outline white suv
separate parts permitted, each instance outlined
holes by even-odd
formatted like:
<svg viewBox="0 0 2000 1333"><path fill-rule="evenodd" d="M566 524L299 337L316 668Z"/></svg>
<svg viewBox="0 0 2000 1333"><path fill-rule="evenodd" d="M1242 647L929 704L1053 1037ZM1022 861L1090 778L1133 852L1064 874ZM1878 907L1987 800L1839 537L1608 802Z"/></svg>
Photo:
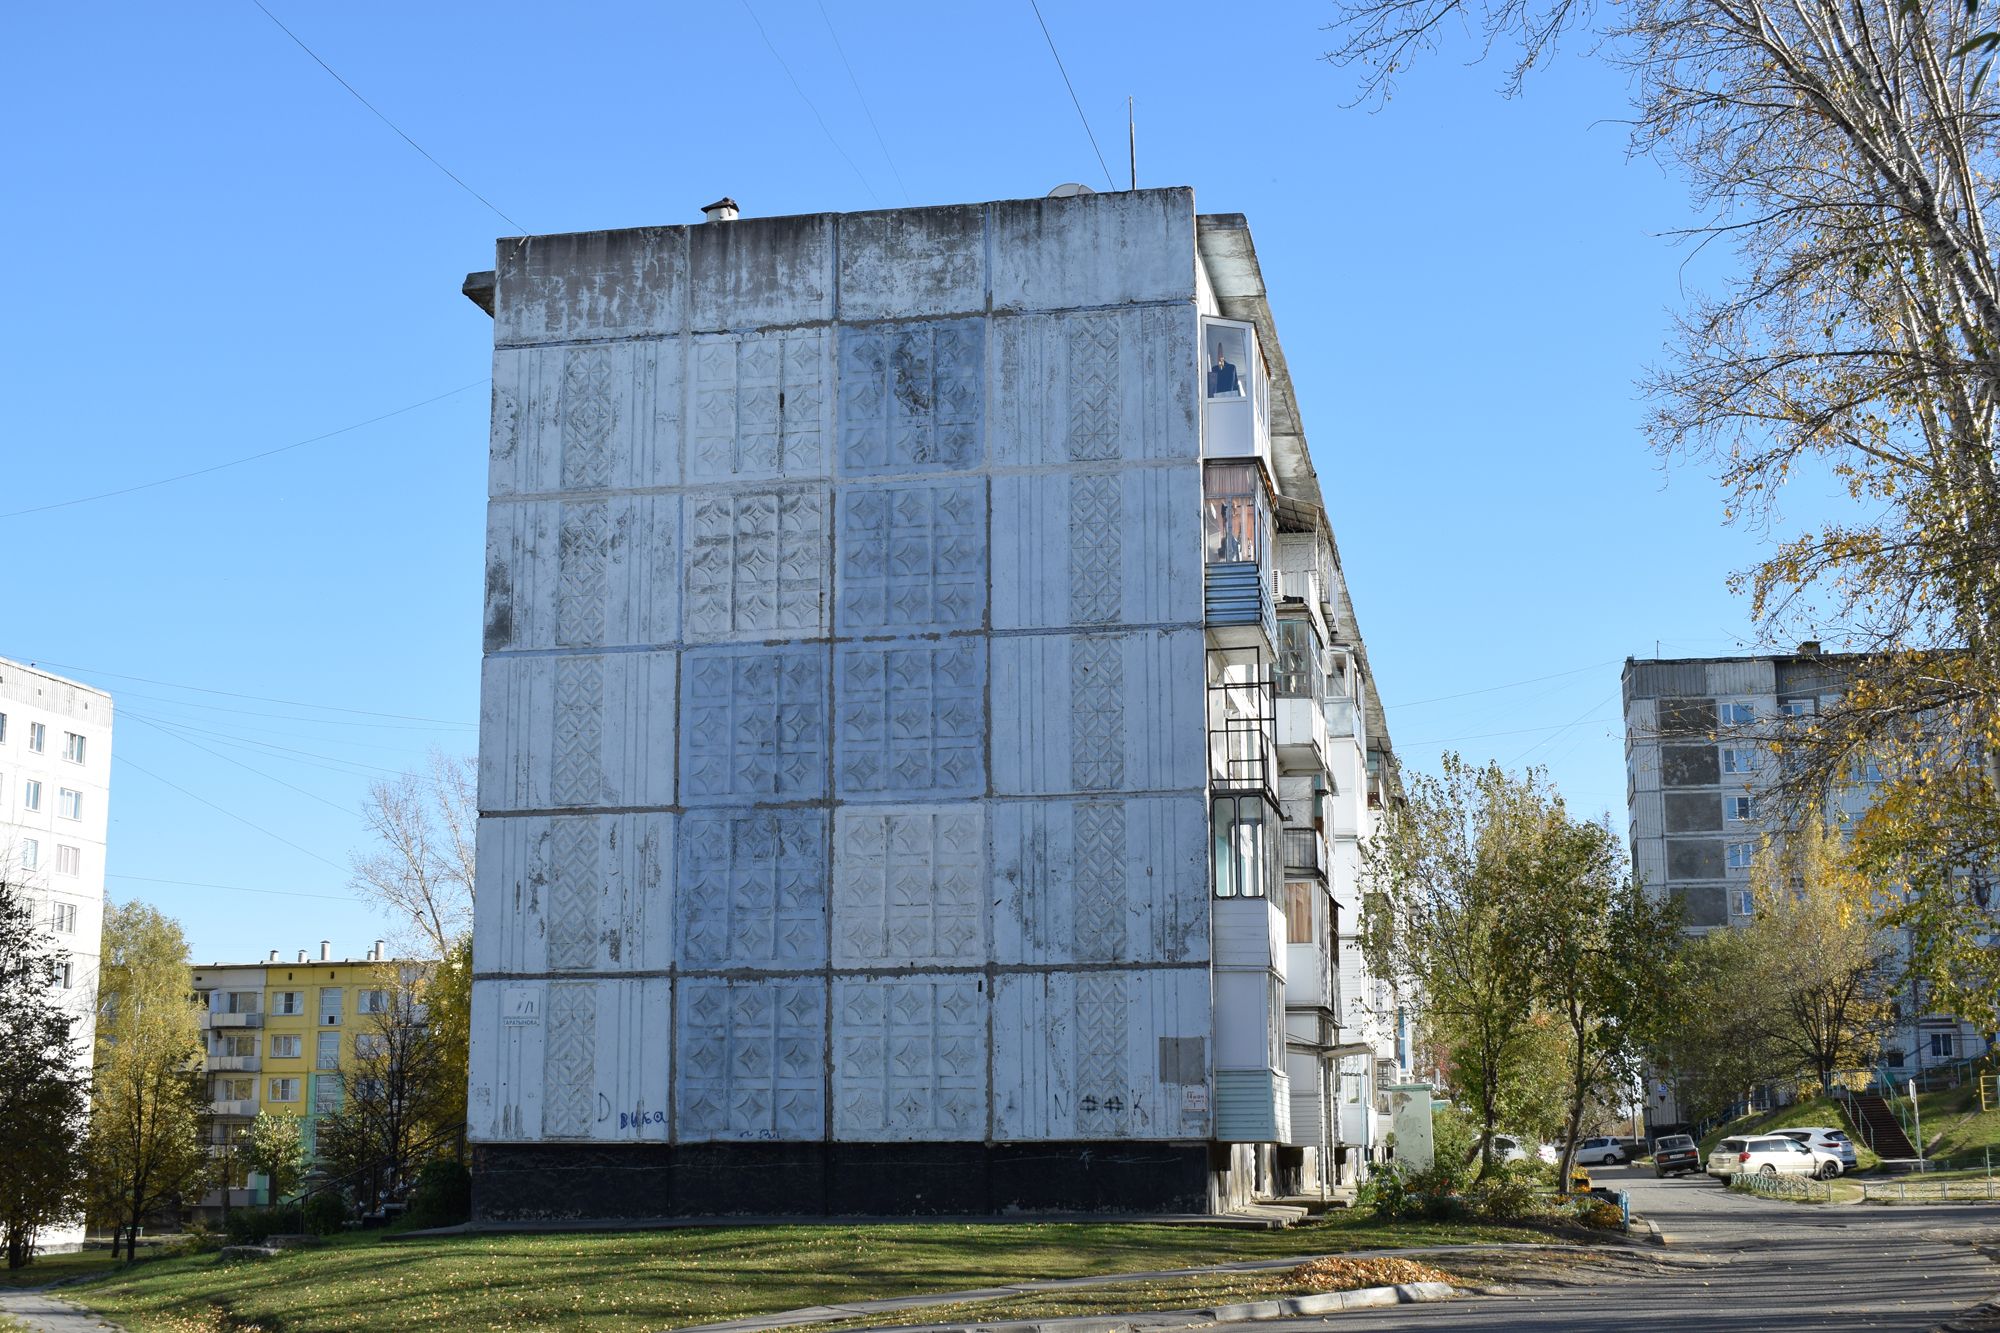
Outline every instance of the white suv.
<svg viewBox="0 0 2000 1333"><path fill-rule="evenodd" d="M1793 1139L1837 1159L1841 1172L1853 1171L1858 1163L1854 1145L1843 1130L1831 1127L1788 1127L1770 1131L1774 1134Z"/></svg>
<svg viewBox="0 0 2000 1333"><path fill-rule="evenodd" d="M1832 1154L1814 1149L1794 1139L1777 1134L1724 1138L1708 1156L1706 1173L1726 1184L1735 1175L1752 1173L1768 1176L1785 1174L1814 1176L1820 1179L1830 1179L1841 1173L1840 1160Z"/></svg>
<svg viewBox="0 0 2000 1333"><path fill-rule="evenodd" d="M1581 1166L1621 1164L1630 1160L1630 1152L1624 1140L1613 1137L1598 1137L1585 1140L1577 1149L1574 1161Z"/></svg>

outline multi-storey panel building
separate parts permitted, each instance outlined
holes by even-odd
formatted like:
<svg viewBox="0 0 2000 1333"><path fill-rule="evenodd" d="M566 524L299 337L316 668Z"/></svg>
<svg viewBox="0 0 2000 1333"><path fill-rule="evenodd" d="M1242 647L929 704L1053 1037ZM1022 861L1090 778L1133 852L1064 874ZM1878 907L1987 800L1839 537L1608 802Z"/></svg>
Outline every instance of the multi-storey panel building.
<svg viewBox="0 0 2000 1333"><path fill-rule="evenodd" d="M101 690L6 659L0 659L0 872L25 887L36 918L65 959L56 979L56 1000L70 1015L85 1069L94 1058L96 1003L104 897L113 714L112 699ZM47 1252L80 1247L84 1231L80 1217L74 1224L44 1230L36 1243Z"/></svg>
<svg viewBox="0 0 2000 1333"><path fill-rule="evenodd" d="M291 961L280 961L278 950L257 964L214 964L193 969L192 988L202 1001L210 1151L218 1157L235 1153L252 1120L261 1112L302 1118L303 1139L310 1159L319 1118L344 1106L347 1083L370 1042L378 1041L396 992L412 983L427 964L391 961L378 939L363 959L334 959L329 941L321 941L316 959L302 948ZM230 1205L268 1202L268 1181L259 1175L236 1176L243 1183L229 1195ZM223 1202L219 1188L202 1200L203 1209L219 1209Z"/></svg>
<svg viewBox="0 0 2000 1333"><path fill-rule="evenodd" d="M1627 660L1623 673L1630 838L1635 873L1643 884L1681 899L1688 929L1698 932L1747 924L1754 912L1750 879L1752 862L1762 838L1785 833L1776 802L1765 799L1780 770L1771 744L1789 727L1829 706L1844 693L1855 656L1825 653L1810 642L1794 654L1688 659ZM1882 1072L1896 1081L1982 1053L1987 1041L1972 1025L1950 1015L1931 1012L1920 990L1912 988L1897 1003L1898 1026L1885 1042ZM1859 816L1874 801L1882 774L1865 764L1835 797L1841 814ZM1669 1088L1653 1087L1648 1110L1663 1122L1677 1119Z"/></svg>
<svg viewBox="0 0 2000 1333"><path fill-rule="evenodd" d="M974 1211L1087 1207L1198 1210L1335 1171L1343 1067L1372 1084L1375 1054L1342 1039L1339 977L1351 962L1354 850L1395 775L1248 232L1240 217L1198 217L1186 189L746 221L719 205L703 225L502 240L495 272L468 277L466 292L495 318L471 1118L479 1215Z"/></svg>

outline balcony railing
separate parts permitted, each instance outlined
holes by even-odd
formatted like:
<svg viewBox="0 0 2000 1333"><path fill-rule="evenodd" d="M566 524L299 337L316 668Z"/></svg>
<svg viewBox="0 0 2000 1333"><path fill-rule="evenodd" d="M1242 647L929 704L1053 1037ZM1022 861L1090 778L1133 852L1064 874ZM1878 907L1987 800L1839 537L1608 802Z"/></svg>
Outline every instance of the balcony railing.
<svg viewBox="0 0 2000 1333"><path fill-rule="evenodd" d="M206 1063L209 1072L258 1072L262 1066L260 1056L254 1054L241 1055L215 1054L209 1056Z"/></svg>
<svg viewBox="0 0 2000 1333"><path fill-rule="evenodd" d="M230 1099L216 1099L209 1103L209 1113L216 1116L251 1118L255 1117L258 1111L258 1105L255 1099L242 1100Z"/></svg>
<svg viewBox="0 0 2000 1333"><path fill-rule="evenodd" d="M263 1014L259 1012L238 1013L215 1011L208 1011L208 1025L212 1028L260 1028L263 1024Z"/></svg>
<svg viewBox="0 0 2000 1333"><path fill-rule="evenodd" d="M1288 877L1298 874L1309 874L1324 880L1326 874L1322 841L1317 831L1310 829L1286 828L1283 832L1283 850L1284 866Z"/></svg>

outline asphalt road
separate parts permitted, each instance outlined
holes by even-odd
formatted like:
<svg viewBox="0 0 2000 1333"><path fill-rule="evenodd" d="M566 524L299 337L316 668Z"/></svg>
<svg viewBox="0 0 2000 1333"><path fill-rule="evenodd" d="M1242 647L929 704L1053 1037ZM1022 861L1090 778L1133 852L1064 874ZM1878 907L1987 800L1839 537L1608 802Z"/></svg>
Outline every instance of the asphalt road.
<svg viewBox="0 0 2000 1333"><path fill-rule="evenodd" d="M1764 1330L1905 1330L1926 1333L2000 1295L2000 1266L1978 1252L1982 1244L2000 1256L2000 1206L1801 1206L1734 1194L1702 1176L1658 1181L1647 1168L1595 1168L1592 1183L1629 1190L1634 1211L1655 1219L1672 1240L1660 1256L1670 1266L1656 1273L1613 1272L1574 1287L1340 1315L1332 1320L1300 1320L1256 1325L1260 1329L1431 1330L1561 1330L1700 1330L1706 1333L1760 1333Z"/></svg>

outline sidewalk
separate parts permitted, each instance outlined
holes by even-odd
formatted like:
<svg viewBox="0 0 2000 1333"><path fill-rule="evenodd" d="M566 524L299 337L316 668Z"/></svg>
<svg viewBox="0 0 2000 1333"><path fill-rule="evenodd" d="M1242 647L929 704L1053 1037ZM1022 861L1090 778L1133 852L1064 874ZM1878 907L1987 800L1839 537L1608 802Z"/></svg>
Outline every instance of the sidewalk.
<svg viewBox="0 0 2000 1333"><path fill-rule="evenodd" d="M0 1291L0 1318L12 1320L35 1333L123 1333L119 1326L102 1319L93 1313L43 1292L42 1291Z"/></svg>

